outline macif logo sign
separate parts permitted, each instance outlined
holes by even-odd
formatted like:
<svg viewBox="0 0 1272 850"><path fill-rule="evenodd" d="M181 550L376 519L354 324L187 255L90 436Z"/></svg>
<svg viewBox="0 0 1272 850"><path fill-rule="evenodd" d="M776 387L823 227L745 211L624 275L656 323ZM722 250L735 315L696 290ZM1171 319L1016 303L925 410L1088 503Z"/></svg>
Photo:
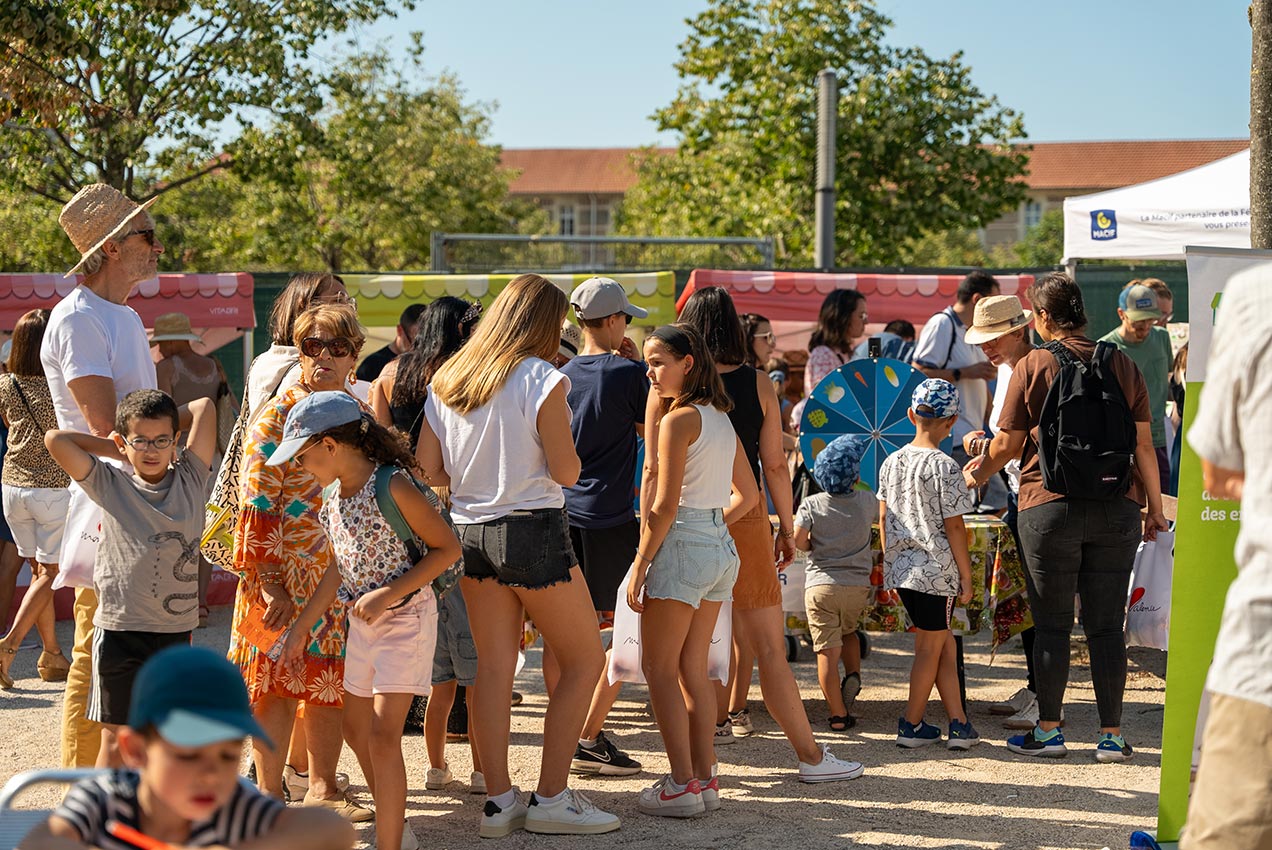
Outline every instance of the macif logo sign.
<svg viewBox="0 0 1272 850"><path fill-rule="evenodd" d="M1115 210L1093 210L1091 214L1091 239L1098 241L1112 240L1117 238L1117 226Z"/></svg>

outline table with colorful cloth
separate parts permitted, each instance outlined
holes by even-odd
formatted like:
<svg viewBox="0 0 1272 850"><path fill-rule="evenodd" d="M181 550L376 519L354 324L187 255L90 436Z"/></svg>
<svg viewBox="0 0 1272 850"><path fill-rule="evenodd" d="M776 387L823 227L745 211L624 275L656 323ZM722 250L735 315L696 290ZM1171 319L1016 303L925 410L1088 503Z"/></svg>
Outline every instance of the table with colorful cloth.
<svg viewBox="0 0 1272 850"><path fill-rule="evenodd" d="M1005 523L993 515L967 515L965 519L972 570L973 594L969 604L955 606L952 618L952 630L956 636L974 635L987 626L992 628L991 656L1001 644L1033 625L1027 600L1023 567L1013 536ZM904 607L895 591L883 589L883 568L878 526L872 528L872 547L876 558L870 579L876 590L874 604L863 614L860 629L879 632L910 630L910 625ZM808 631L803 604L795 605L796 592L802 601L803 563L806 553L799 553L799 563L792 565L781 578L790 592L784 592L784 610L788 634Z"/></svg>

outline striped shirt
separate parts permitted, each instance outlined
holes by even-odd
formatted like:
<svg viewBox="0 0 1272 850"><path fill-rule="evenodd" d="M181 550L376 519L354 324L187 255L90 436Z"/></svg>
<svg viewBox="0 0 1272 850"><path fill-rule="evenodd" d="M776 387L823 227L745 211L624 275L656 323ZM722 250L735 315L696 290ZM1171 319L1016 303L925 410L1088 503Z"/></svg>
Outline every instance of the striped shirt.
<svg viewBox="0 0 1272 850"><path fill-rule="evenodd" d="M54 814L70 823L79 832L82 842L102 850L137 850L132 844L118 840L106 831L107 822L114 821L141 831L140 812L137 799L140 777L135 770L118 770L84 780L73 786ZM267 834L285 805L277 799L269 797L240 781L231 799L207 820L191 824L190 836L183 846L200 847L217 845L231 847Z"/></svg>

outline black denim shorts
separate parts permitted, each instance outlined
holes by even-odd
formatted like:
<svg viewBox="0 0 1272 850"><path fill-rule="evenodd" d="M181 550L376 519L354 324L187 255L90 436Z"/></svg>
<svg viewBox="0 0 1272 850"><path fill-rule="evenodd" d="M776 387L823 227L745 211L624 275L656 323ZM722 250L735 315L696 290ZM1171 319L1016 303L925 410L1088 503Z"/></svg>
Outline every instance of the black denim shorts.
<svg viewBox="0 0 1272 850"><path fill-rule="evenodd" d="M465 577L481 580L493 578L505 585L537 589L570 579L570 570L577 562L568 531L568 520L564 507L533 510L515 511L489 522L457 526L463 553Z"/></svg>

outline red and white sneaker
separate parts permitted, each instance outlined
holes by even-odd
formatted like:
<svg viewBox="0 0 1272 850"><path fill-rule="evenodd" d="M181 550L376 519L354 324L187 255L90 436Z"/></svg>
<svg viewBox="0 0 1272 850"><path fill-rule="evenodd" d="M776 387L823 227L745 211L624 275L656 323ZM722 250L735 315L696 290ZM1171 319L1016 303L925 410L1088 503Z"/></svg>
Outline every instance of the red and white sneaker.
<svg viewBox="0 0 1272 850"><path fill-rule="evenodd" d="M686 818L703 814L706 810L701 785L698 779L692 779L681 791L674 791L672 778L669 774L641 792L639 806L643 813L654 816Z"/></svg>
<svg viewBox="0 0 1272 850"><path fill-rule="evenodd" d="M710 812L720 809L719 784L718 776L714 775L706 783L699 780L704 808L705 812Z"/></svg>

